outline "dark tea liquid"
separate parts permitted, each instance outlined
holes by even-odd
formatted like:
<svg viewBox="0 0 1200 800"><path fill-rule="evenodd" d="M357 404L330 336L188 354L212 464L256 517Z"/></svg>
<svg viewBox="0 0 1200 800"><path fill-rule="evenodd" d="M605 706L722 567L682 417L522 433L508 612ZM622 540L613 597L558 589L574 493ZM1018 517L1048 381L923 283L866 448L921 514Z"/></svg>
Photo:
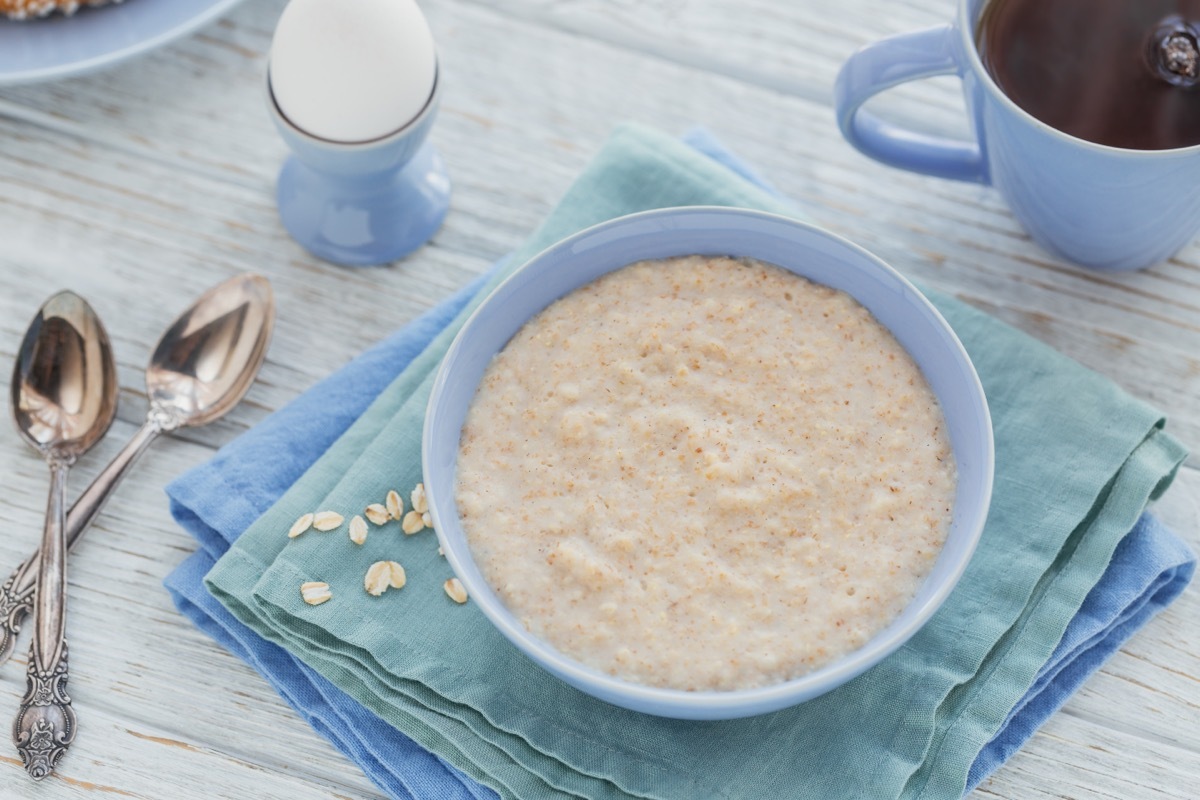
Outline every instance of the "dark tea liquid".
<svg viewBox="0 0 1200 800"><path fill-rule="evenodd" d="M1004 93L1025 111L1056 129L1085 140L1121 148L1154 150L1200 145L1200 90L1195 61L1196 30L1200 25L1200 0L990 0L981 16L977 40L983 62Z"/></svg>

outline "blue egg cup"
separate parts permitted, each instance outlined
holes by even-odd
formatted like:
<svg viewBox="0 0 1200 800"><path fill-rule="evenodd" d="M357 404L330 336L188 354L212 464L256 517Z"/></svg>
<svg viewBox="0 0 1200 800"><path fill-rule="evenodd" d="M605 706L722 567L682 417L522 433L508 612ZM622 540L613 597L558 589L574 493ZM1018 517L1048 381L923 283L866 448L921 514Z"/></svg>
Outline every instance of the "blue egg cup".
<svg viewBox="0 0 1200 800"><path fill-rule="evenodd" d="M440 226L449 208L450 180L437 150L425 140L436 113L440 92L437 80L429 100L419 115L401 129L384 138L358 143L341 143L317 138L297 128L284 116L274 99L269 74L267 80L269 110L276 126L293 153L283 165L277 183L277 204L282 221L289 234L309 252L327 261L346 266L372 266L396 261L426 243Z"/></svg>

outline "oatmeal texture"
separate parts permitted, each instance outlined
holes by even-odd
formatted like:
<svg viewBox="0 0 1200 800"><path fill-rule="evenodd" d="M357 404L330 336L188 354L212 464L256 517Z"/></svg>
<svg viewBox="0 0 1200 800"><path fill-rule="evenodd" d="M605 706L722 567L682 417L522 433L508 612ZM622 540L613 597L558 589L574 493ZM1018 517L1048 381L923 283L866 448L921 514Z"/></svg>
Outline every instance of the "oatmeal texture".
<svg viewBox="0 0 1200 800"><path fill-rule="evenodd" d="M901 612L930 570L948 531L957 476L939 405L916 365L885 328L853 298L773 266L745 259L691 256L629 265L567 295L529 321L489 365L470 410L459 445L457 501L470 548L488 581L530 632L582 662L633 683L690 690L733 690L769 685L799 676L857 649Z"/></svg>

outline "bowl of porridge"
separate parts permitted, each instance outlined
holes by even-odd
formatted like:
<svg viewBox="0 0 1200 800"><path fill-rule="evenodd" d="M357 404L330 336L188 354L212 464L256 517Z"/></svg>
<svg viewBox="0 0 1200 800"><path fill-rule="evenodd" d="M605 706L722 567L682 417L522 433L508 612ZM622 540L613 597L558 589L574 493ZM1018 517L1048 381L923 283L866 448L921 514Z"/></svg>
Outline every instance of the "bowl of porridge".
<svg viewBox="0 0 1200 800"><path fill-rule="evenodd" d="M536 256L495 289L464 325L442 363L430 398L423 439L425 485L442 550L475 604L499 631L540 666L588 694L635 711L685 719L724 719L764 713L802 702L847 682L897 649L928 621L962 576L983 528L991 493L994 445L986 399L968 355L941 315L915 287L875 256L835 235L783 217L741 209L699 207L656 210L617 219L578 233Z"/></svg>

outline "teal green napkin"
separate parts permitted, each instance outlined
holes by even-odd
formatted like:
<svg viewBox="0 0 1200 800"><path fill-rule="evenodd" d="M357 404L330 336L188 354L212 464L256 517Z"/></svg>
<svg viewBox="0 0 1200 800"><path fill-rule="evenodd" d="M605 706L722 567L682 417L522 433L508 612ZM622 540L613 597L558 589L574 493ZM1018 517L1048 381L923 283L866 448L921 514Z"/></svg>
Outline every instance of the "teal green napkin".
<svg viewBox="0 0 1200 800"><path fill-rule="evenodd" d="M983 380L993 414L997 453L995 494L983 540L960 585L930 623L893 656L842 688L798 707L746 720L706 723L672 721L629 712L594 700L547 675L505 641L470 603L458 607L441 590L451 573L430 532L405 537L395 523L372 529L363 547L351 545L344 530L287 539L288 528L302 513L324 509L353 513L395 488L404 494L420 480L420 437L425 405L437 363L473 305L453 322L283 498L237 541L207 577L208 588L241 622L292 652L391 724L505 797L635 797L658 798L761 797L864 798L961 796L972 762L1025 692L1148 500L1166 489L1185 451L1162 430L1162 417L1100 376L997 321L950 298L930 295L965 344ZM792 214L794 210L672 138L632 125L618 130L538 232L509 263L515 265L560 238L595 222L649 207L697 204L736 205ZM408 586L372 599L361 588L367 566L382 558L400 561L407 569ZM329 582L334 599L315 608L300 601L299 585L311 579Z"/></svg>

